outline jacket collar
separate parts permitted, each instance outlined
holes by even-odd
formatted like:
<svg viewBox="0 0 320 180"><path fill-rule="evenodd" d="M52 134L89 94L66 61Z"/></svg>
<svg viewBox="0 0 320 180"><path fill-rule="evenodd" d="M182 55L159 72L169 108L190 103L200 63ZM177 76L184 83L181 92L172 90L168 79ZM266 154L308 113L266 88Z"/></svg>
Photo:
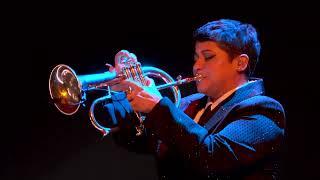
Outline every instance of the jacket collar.
<svg viewBox="0 0 320 180"><path fill-rule="evenodd" d="M223 104L227 104L231 106L236 103L242 100L250 98L254 96L261 95L263 95L265 91L264 90L263 79L259 78L251 78L250 77L249 82L252 81L251 83L248 83L244 85L231 94L231 95L219 104L220 107ZM198 97L199 97L199 106L200 108L205 107L206 104L208 99L208 96L205 95L200 93L196 93L200 95L195 96Z"/></svg>

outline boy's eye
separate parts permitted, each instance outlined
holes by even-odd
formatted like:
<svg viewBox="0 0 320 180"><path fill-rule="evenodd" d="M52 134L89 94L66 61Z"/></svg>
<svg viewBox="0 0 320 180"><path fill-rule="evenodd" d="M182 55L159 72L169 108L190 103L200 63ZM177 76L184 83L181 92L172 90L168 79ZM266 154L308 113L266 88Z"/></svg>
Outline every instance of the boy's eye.
<svg viewBox="0 0 320 180"><path fill-rule="evenodd" d="M210 60L216 56L214 55L205 55L204 57L206 61L209 60Z"/></svg>

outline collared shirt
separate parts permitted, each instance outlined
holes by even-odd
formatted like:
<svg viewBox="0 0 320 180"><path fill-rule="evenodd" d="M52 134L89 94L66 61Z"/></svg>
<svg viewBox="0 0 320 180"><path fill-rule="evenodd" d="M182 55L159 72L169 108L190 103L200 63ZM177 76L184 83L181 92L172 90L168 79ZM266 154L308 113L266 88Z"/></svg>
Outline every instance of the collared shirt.
<svg viewBox="0 0 320 180"><path fill-rule="evenodd" d="M199 110L194 119L194 121L198 123L205 110L208 106L211 106L211 111L215 108L223 101L227 98L237 90L240 88L241 88L255 81L251 81L246 83L245 83L235 88L230 90L223 95L214 102L210 101L210 99L208 96L208 101L205 107Z"/></svg>

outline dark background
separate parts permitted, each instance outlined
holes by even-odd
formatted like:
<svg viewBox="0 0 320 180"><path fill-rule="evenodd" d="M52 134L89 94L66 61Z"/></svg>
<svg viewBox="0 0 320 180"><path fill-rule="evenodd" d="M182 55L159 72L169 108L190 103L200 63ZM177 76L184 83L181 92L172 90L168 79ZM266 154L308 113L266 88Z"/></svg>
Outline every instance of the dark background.
<svg viewBox="0 0 320 180"><path fill-rule="evenodd" d="M106 15L99 19L75 16L60 17L52 16L42 18L38 15L36 21L27 21L25 34L29 43L23 47L32 59L27 63L32 75L23 74L19 79L27 79L24 91L18 93L19 103L9 104L15 107L10 119L4 121L10 126L4 126L4 140L3 177L10 179L122 179L156 179L156 170L153 157L149 155L136 154L117 146L110 137L101 138L99 133L90 123L88 113L88 107L83 108L76 114L72 116L61 115L50 101L48 86L48 79L52 68L59 63L70 65L78 74L91 74L105 71L104 63L114 64L113 57L120 49L125 49L136 54L142 65L150 65L163 69L173 77L180 75L185 76L191 75L193 61L192 42L192 33L195 28L208 21L223 18L235 19L253 24L257 29L262 46L262 52L259 65L256 70L256 76L264 78L267 94L281 102L286 110L287 122L288 143L283 156L283 165L282 178L287 179L313 178L318 177L319 161L317 142L318 133L316 123L320 119L314 115L316 111L316 85L318 74L317 64L319 49L317 33L320 32L316 25L317 19L314 15L289 14L284 13L261 15L176 15L147 16L148 14L138 17L129 15L124 17L118 17L111 15ZM181 86L183 97L195 91L194 85ZM17 64L20 68L24 68L22 64Z"/></svg>

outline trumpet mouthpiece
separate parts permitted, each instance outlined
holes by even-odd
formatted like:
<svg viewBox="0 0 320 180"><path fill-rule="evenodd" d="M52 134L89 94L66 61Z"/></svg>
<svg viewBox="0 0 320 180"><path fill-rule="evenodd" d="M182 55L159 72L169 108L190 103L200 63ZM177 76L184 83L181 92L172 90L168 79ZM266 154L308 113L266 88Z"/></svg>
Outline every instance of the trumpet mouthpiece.
<svg viewBox="0 0 320 180"><path fill-rule="evenodd" d="M196 74L194 78L194 80L198 81L202 79L202 75L200 74Z"/></svg>

